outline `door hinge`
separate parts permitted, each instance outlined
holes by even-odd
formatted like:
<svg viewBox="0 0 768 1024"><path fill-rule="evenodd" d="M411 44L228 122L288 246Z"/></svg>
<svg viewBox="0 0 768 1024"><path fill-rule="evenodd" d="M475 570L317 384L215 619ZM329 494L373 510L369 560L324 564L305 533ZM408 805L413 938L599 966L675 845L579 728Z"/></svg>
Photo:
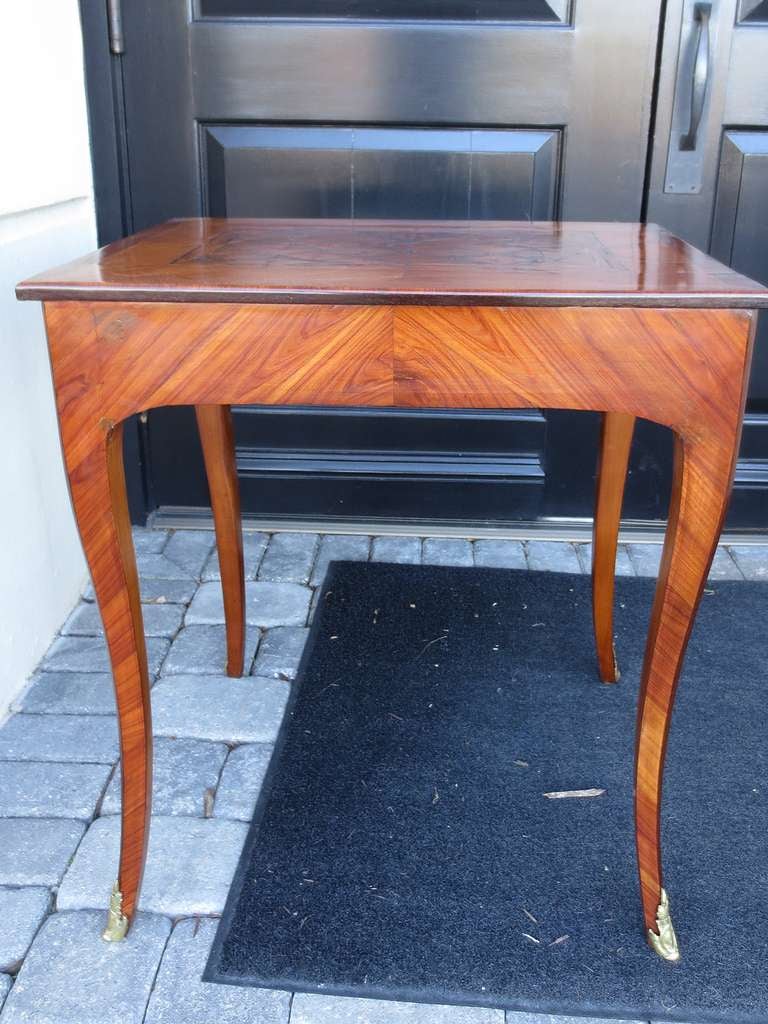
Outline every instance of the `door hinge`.
<svg viewBox="0 0 768 1024"><path fill-rule="evenodd" d="M107 14L110 52L115 55L119 55L123 54L125 50L122 19L121 0L107 0Z"/></svg>

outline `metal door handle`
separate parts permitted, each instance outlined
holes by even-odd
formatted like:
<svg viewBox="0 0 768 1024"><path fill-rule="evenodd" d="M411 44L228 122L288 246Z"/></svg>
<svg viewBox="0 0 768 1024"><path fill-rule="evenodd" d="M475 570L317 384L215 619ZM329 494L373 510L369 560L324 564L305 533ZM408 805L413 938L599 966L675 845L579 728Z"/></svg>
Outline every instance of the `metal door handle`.
<svg viewBox="0 0 768 1024"><path fill-rule="evenodd" d="M696 44L696 52L693 70L691 101L690 124L688 132L680 137L680 150L691 151L696 149L698 132L702 117L709 83L711 65L710 42L710 22L712 10L712 3L695 3L694 8L694 19L698 26Z"/></svg>

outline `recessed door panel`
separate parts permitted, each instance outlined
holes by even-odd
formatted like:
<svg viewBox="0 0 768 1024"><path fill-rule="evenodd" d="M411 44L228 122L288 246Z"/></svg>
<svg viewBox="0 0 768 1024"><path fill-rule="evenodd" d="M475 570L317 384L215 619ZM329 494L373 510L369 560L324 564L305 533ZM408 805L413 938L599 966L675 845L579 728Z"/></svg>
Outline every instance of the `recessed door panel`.
<svg viewBox="0 0 768 1024"><path fill-rule="evenodd" d="M768 129L761 131L726 131L723 138L713 223L712 254L745 274L768 284ZM732 506L732 521L747 523L757 518L756 526L768 526L768 318L761 314L756 335L744 433ZM760 522L762 507L764 522Z"/></svg>
<svg viewBox="0 0 768 1024"><path fill-rule="evenodd" d="M564 23L568 18L569 0L199 0L199 13L202 18L343 18L417 20L441 20Z"/></svg>
<svg viewBox="0 0 768 1024"><path fill-rule="evenodd" d="M199 21L190 25L195 113L200 121L326 122L356 124L484 126L564 124L571 105L569 73L576 55L577 40L572 29L503 25L388 22L325 22L251 21Z"/></svg>
<svg viewBox="0 0 768 1024"><path fill-rule="evenodd" d="M203 131L207 209L214 216L247 216L478 219L551 219L556 213L559 132L555 131L451 131L447 130L230 126L206 125Z"/></svg>
<svg viewBox="0 0 768 1024"><path fill-rule="evenodd" d="M728 131L724 133L716 196L711 250L714 255L740 272L768 284L768 129L761 131ZM750 391L751 395L749 406L768 411L768 318L761 317L755 348Z"/></svg>
<svg viewBox="0 0 768 1024"><path fill-rule="evenodd" d="M768 0L739 0L738 15L737 15L739 23L747 24L764 23L768 24Z"/></svg>
<svg viewBox="0 0 768 1024"><path fill-rule="evenodd" d="M203 152L205 163L205 209L212 216L271 217L352 217L352 202L350 183L350 132L342 129L322 129L233 126L206 126L203 130Z"/></svg>

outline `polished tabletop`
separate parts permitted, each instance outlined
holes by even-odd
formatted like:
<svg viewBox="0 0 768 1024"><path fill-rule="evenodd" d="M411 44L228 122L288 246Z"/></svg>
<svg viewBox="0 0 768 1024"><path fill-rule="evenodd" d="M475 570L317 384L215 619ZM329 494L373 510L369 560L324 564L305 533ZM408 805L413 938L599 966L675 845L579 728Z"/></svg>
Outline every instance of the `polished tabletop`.
<svg viewBox="0 0 768 1024"><path fill-rule="evenodd" d="M169 221L22 283L17 290L18 298L142 301L275 303L292 302L361 304L679 306L758 307L768 305L768 288L739 274L657 226L632 223L469 221L213 219L198 218Z"/></svg>

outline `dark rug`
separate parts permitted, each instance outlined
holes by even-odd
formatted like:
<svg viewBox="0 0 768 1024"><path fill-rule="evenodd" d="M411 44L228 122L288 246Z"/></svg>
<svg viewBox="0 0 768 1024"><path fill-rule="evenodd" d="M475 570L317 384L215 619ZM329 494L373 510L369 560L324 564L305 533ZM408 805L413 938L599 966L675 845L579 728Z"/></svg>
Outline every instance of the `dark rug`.
<svg viewBox="0 0 768 1024"><path fill-rule="evenodd" d="M617 580L617 647L623 674L619 686L603 686L596 679L590 619L590 583L588 577L500 570L337 563L329 570L292 702L205 975L208 981L381 998L494 1006L551 1013L662 1020L764 1022L768 1020L768 781L766 773L768 585L717 581L707 587L686 663L670 740L664 814L666 881L684 960L671 966L651 953L643 938L633 842L632 777L635 708L653 581L621 578ZM544 793L601 788L602 797L549 800Z"/></svg>

